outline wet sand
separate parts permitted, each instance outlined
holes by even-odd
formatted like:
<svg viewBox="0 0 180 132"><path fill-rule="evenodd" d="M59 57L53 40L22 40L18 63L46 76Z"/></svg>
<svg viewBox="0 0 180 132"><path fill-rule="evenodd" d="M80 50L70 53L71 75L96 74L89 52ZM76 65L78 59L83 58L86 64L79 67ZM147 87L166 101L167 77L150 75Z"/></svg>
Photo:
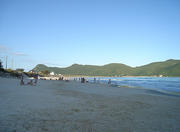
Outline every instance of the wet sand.
<svg viewBox="0 0 180 132"><path fill-rule="evenodd" d="M113 87L105 84L93 84L89 83L83 84L79 82L69 81L71 82L39 80L37 86L19 86L20 79L0 78L0 132L36 132L34 131L42 132L46 131L51 132L120 132L172 132L179 132L180 128L180 97L166 95L143 89Z"/></svg>

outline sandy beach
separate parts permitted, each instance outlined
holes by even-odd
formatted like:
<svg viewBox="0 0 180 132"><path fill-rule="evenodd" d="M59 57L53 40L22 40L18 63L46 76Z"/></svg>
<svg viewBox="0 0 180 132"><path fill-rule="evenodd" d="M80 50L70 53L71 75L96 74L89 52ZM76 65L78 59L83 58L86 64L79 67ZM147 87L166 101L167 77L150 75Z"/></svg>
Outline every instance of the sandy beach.
<svg viewBox="0 0 180 132"><path fill-rule="evenodd" d="M82 84L79 82L72 81L68 82L63 81L43 80L39 80L37 86L32 86L28 85L22 86L19 85L20 80L11 78L0 78L0 132L45 132L43 131L52 132L180 132L180 97L170 96L160 94L143 89L115 87L105 84L96 84L88 83Z"/></svg>

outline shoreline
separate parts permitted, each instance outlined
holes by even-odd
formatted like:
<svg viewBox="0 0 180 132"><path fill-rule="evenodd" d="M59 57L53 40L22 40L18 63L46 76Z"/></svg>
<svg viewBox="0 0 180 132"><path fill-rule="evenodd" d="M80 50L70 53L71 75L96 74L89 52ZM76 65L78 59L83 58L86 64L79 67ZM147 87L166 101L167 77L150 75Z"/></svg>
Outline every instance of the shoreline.
<svg viewBox="0 0 180 132"><path fill-rule="evenodd" d="M107 85L113 87L123 88L138 89L146 90L146 93L150 94L159 95L169 96L180 97L180 92L175 91L171 91L159 89L148 88L144 87L132 86L126 85L110 84L99 82L93 83L95 82L87 82L93 84L98 84L102 85L100 84ZM47 79L43 81L59 81L58 78L59 77L54 77L55 79L52 79L53 77L40 77L41 78L37 80L42 80L42 78L46 78ZM61 80L61 81L65 81L66 79L73 82L82 83L78 80L74 80L72 79L76 77L65 76L65 80ZM12 76L6 77L4 77L0 76L0 78L18 79L20 78L14 77L10 77ZM140 76L143 77L151 77L149 76ZM28 79L32 79L32 77L28 77L30 78L25 78ZM130 76L133 77L139 77L137 76ZM118 76L117 78L119 78ZM159 78L161 78L160 76ZM48 78L52 78L50 79Z"/></svg>
<svg viewBox="0 0 180 132"><path fill-rule="evenodd" d="M95 78L93 77L97 78L104 77L102 78L106 77L109 78L107 77L112 78L122 78L120 77L128 78L133 77L137 78L135 77L139 78L137 77L142 78L147 78L145 77L149 78L153 77L158 78L166 78L171 77L169 78L173 77L172 78L180 77L180 76L165 76L159 77L161 76L90 76L82 75L78 76L74 75L76 76L70 75L64 75L64 77L74 78L75 77L79 78L82 77L90 77Z"/></svg>
<svg viewBox="0 0 180 132"><path fill-rule="evenodd" d="M98 82L95 83L91 80L90 82L88 79L88 83L97 84L101 84L108 85L114 87L126 88L137 89L143 89L147 91L147 93L153 94L153 93L157 95L157 94L161 95L170 96L180 97L180 92L176 91L171 91L159 89L150 88L137 86L121 85L110 83L112 84L107 84L107 81L106 83L104 82L99 82L97 81L99 80L95 80ZM61 80L58 80L58 77L40 77L40 80L42 80L43 78L47 78L44 80L50 81L50 80L54 81L52 80L56 81L59 81ZM76 82L81 83L80 80L75 80L73 79L77 77L63 77L66 79L62 80L61 81L66 81L67 80ZM142 76L140 77L145 77L143 76Z"/></svg>

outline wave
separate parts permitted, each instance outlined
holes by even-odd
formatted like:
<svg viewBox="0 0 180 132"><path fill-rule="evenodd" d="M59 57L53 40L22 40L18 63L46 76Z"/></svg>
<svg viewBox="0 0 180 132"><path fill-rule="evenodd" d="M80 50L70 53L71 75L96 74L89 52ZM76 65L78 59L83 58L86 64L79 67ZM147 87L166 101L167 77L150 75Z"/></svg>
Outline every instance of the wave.
<svg viewBox="0 0 180 132"><path fill-rule="evenodd" d="M160 90L155 90L149 89L145 91L150 94L163 95L169 96L180 97L180 92L173 92Z"/></svg>

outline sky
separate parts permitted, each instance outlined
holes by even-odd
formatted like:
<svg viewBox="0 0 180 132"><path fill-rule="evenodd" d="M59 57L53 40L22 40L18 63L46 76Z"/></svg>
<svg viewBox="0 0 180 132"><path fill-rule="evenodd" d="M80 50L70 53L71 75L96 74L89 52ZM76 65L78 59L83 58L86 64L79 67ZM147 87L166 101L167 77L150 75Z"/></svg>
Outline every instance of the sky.
<svg viewBox="0 0 180 132"><path fill-rule="evenodd" d="M27 71L32 69L38 64L45 64L49 66L66 67L75 63L79 64L98 65L102 65L110 63L122 63L133 67L147 64L153 62L160 61L164 61L168 59L180 59L180 0L0 0L0 59L2 60L5 68L5 59L8 55L8 68L23 68Z"/></svg>

